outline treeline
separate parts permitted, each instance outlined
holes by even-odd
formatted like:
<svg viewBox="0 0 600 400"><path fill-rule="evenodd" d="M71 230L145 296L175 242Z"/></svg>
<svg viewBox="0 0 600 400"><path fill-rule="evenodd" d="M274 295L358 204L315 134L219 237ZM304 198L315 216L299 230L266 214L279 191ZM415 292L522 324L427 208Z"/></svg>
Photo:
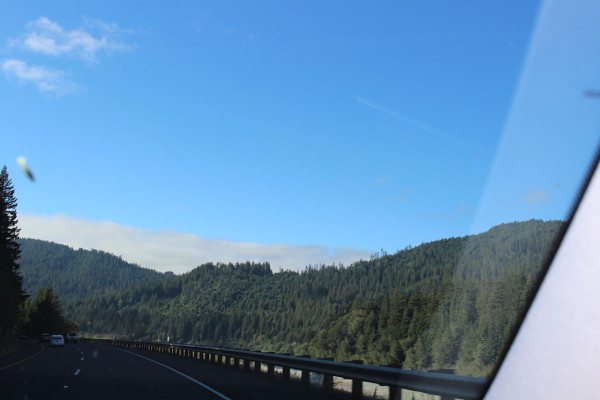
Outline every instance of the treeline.
<svg viewBox="0 0 600 400"><path fill-rule="evenodd" d="M21 334L38 335L42 333L65 333L76 329L77 325L66 317L63 313L58 295L50 288L39 289L36 298L31 300L24 286L20 268L21 246L19 239L19 233L17 213L17 197L5 165L0 172L0 354L16 349L18 345L18 338Z"/></svg>
<svg viewBox="0 0 600 400"><path fill-rule="evenodd" d="M127 262L116 256L106 252L95 250L73 249L67 246L47 241L26 238L18 240L21 248L20 270L24 280L24 288L29 293L35 293L38 288L53 287L60 295L64 302L76 301L91 296L101 296L115 290L124 289L160 278L163 274Z"/></svg>
<svg viewBox="0 0 600 400"><path fill-rule="evenodd" d="M35 337L45 333L49 334L74 332L78 330L77 324L70 320L64 315L59 297L53 289L51 287L39 289L33 301L28 299L24 305L22 324L20 331L24 334L30 337Z"/></svg>
<svg viewBox="0 0 600 400"><path fill-rule="evenodd" d="M500 225L482 234L436 241L371 260L358 262L347 268L327 266L296 272L287 271L272 273L268 264L206 264L180 276L168 275L140 286L66 304L69 313L85 331L135 339L198 343L348 359L361 359L368 363L387 364L416 369L451 368L462 374L486 375L505 345L508 335L562 223L533 221Z"/></svg>

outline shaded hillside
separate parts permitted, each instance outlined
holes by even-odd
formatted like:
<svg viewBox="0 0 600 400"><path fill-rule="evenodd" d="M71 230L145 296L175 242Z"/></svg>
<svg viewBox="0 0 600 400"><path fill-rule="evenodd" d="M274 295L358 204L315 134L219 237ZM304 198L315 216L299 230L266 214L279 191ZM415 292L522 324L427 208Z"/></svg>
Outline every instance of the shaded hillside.
<svg viewBox="0 0 600 400"><path fill-rule="evenodd" d="M81 300L70 308L71 316L92 333L101 333L136 339L177 341L252 348L261 350L335 357L339 359L360 358L370 363L389 363L417 369L454 368L463 373L486 374L501 350L523 302L562 223L533 221L500 225L478 235L435 241L369 261L358 262L347 268L325 267L297 272L272 273L268 264L205 264L181 276L173 276L105 296Z"/></svg>
<svg viewBox="0 0 600 400"><path fill-rule="evenodd" d="M75 250L67 246L47 241L32 239L20 239L21 246L20 269L24 279L24 287L28 293L33 294L40 288L52 286L64 303L96 295L103 295L115 290L123 289L142 284L163 277L164 274L129 263L116 256L105 252L94 250Z"/></svg>

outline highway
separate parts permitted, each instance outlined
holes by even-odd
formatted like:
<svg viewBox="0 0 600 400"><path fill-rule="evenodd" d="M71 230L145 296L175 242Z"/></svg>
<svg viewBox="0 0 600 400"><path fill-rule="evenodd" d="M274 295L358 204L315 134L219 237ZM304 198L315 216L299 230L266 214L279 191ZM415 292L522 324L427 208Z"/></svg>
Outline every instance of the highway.
<svg viewBox="0 0 600 400"><path fill-rule="evenodd" d="M28 340L16 354L0 359L0 400L74 399L196 399L224 400L231 399L324 399L322 392L318 388L302 386L298 383L287 383L277 379L267 379L264 375L211 364L198 360L142 350L129 350L88 343L67 344L64 348L49 348Z"/></svg>

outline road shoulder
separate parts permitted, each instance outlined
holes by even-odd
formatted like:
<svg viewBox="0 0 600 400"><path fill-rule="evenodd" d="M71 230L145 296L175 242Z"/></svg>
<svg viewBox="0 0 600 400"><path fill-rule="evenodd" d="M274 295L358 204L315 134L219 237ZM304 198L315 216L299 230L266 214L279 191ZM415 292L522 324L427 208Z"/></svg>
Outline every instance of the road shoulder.
<svg viewBox="0 0 600 400"><path fill-rule="evenodd" d="M43 346L39 344L36 339L21 339L19 348L13 352L0 356L0 370L10 367L26 360L38 354L43 350Z"/></svg>

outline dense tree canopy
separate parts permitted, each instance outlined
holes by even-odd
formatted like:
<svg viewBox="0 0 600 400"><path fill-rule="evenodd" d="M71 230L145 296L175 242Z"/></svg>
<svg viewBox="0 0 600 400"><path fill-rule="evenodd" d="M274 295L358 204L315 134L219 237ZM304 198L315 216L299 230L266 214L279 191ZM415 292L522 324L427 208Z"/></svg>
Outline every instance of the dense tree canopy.
<svg viewBox="0 0 600 400"><path fill-rule="evenodd" d="M390 364L414 369L451 368L460 373L483 375L488 373L502 350L562 222L532 221L499 225L482 234L436 241L344 267L322 266L298 272L287 271L272 273L268 264L205 264L183 275L164 274L145 283L98 296L84 297L64 303L68 313L87 333L135 339L199 343L333 357L340 360L357 358L369 363Z"/></svg>
<svg viewBox="0 0 600 400"><path fill-rule="evenodd" d="M115 290L129 288L162 277L161 273L129 263L114 255L102 251L81 249L75 250L67 246L47 241L32 239L21 239L20 243L22 251L20 263L25 289L32 294L39 288L52 287L58 292L64 302L68 302L92 296L103 295Z"/></svg>

